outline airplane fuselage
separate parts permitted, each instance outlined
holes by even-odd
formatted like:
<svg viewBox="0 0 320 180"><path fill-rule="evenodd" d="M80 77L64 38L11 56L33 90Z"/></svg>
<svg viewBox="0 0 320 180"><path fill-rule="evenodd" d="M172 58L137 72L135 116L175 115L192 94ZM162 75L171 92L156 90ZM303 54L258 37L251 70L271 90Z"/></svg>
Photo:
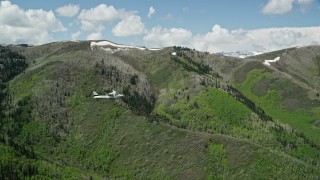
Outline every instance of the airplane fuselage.
<svg viewBox="0 0 320 180"><path fill-rule="evenodd" d="M123 95L121 94L117 94L116 91L112 90L114 91L105 95L100 95L95 92L96 91L93 92L94 96L93 98L97 98L108 99L115 99L116 98L123 97Z"/></svg>
<svg viewBox="0 0 320 180"><path fill-rule="evenodd" d="M92 97L95 98L102 98L113 99L118 98L124 96L119 94L117 95L112 96L108 95L99 95Z"/></svg>

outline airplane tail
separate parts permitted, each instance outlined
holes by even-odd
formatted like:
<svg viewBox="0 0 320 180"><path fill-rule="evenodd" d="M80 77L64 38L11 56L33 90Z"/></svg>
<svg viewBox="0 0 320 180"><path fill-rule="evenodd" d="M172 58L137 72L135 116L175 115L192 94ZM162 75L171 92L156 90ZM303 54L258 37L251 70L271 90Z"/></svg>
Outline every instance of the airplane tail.
<svg viewBox="0 0 320 180"><path fill-rule="evenodd" d="M94 96L98 96L98 93L94 91L93 90L93 94Z"/></svg>

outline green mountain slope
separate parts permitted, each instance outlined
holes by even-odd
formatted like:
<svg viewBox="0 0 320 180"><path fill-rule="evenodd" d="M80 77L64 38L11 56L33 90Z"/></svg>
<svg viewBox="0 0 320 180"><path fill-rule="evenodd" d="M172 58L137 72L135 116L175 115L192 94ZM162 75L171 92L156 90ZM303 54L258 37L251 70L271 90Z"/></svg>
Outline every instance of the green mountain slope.
<svg viewBox="0 0 320 180"><path fill-rule="evenodd" d="M308 47L286 51L287 53L280 56L280 61L272 64L272 67L263 66L258 62L261 60L249 62L238 69L234 76L235 83L235 87L241 91L244 95L253 101L263 109L268 115L272 116L273 119L287 124L288 128L298 136L304 144L301 150L300 146L296 147L295 148L297 141L292 141L291 137L288 137L281 134L282 137L277 140L285 144L291 143L296 144L290 150L290 154L294 154L296 156L306 156L303 158L309 161L313 161L316 165L319 161L319 146L320 142L318 137L320 132L319 127L315 125L320 117L320 112L319 89L315 88L317 84L310 79L309 82L302 81L302 75L295 79L293 73L297 72L287 72L282 69L283 64L288 64L300 69L297 73L304 71L304 76L314 76L314 80L320 77L316 76L311 69L307 70L306 66L312 64L313 67L317 67L315 60L319 54L309 52L312 48L316 53L315 49L320 47ZM299 65L292 62L297 61L301 62ZM308 156L312 156L315 157L311 160Z"/></svg>
<svg viewBox="0 0 320 180"><path fill-rule="evenodd" d="M90 42L60 42L34 47L9 47L14 51L25 56L29 65L25 72L15 77L10 83L2 119L0 148L7 153L1 153L1 171L3 179L31 177L64 178L71 179L88 178L99 179L109 178L192 179L239 178L243 179L284 177L293 178L319 178L319 129L313 125L319 116L319 100L311 90L297 83L282 75L279 70L263 66L260 59L241 60L225 57L223 58L189 49L179 47L165 48L159 51L132 49L121 50L112 53L99 47L90 48ZM92 98L92 90L102 94L113 89L124 94L124 98L112 100ZM289 99L293 99L297 105L291 106ZM290 87L285 92L283 87ZM170 55L176 51L177 56Z"/></svg>

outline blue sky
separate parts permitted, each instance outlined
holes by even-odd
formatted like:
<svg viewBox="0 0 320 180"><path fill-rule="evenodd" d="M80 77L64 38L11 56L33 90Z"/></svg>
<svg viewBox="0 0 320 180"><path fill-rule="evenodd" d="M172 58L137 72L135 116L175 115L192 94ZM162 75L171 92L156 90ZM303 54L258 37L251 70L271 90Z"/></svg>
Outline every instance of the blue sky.
<svg viewBox="0 0 320 180"><path fill-rule="evenodd" d="M12 0L10 1L1 1L0 14L0 31L4 36L0 37L0 43L4 44L15 43L25 43L40 44L55 41L70 40L105 39L119 43L151 47L160 47L176 45L186 46L200 50L213 52L222 51L233 51L238 50L259 51L274 50L294 46L299 46L320 43L320 0L223 0L219 1L207 0L177 0L173 1L165 0L89 0L76 1L72 0L46 1L40 0Z"/></svg>

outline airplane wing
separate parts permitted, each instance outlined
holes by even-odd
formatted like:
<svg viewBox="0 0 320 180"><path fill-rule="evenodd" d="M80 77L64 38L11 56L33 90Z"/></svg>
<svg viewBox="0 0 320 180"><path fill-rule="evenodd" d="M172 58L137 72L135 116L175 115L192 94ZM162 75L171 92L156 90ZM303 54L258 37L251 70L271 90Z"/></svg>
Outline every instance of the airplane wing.
<svg viewBox="0 0 320 180"><path fill-rule="evenodd" d="M119 97L123 97L125 95L121 94L118 94L115 96Z"/></svg>
<svg viewBox="0 0 320 180"><path fill-rule="evenodd" d="M93 90L93 94L94 96L98 96L98 93L94 91Z"/></svg>
<svg viewBox="0 0 320 180"><path fill-rule="evenodd" d="M110 95L116 95L116 91L114 89L112 92L108 93Z"/></svg>

